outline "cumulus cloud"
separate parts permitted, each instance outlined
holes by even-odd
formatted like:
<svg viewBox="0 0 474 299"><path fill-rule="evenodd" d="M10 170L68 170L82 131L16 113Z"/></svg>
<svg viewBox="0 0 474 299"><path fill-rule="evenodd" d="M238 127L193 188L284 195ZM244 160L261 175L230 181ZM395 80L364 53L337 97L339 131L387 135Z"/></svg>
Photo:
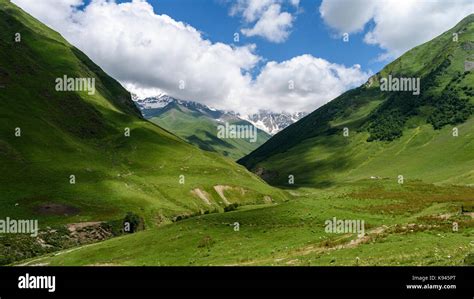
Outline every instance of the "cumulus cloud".
<svg viewBox="0 0 474 299"><path fill-rule="evenodd" d="M230 14L234 16L240 14L241 14L244 20L247 25L254 25L250 28L244 28L240 31L247 36L260 36L271 42L280 43L286 41L290 33L294 20L294 16L290 13L282 10L282 4L287 1L281 0L238 0L231 8ZM290 0L288 3L295 7L299 7L299 0Z"/></svg>
<svg viewBox="0 0 474 299"><path fill-rule="evenodd" d="M253 68L261 58L254 53L255 45L234 47L221 43L213 43L203 38L200 32L191 26L174 20L168 16L155 14L151 5L144 1L136 1L119 4L112 1L94 1L82 10L74 10L72 1L69 7L65 5L61 21L48 13L48 6L54 8L58 1L44 0L38 5L36 1L22 0L14 1L64 34L68 40L86 52L92 59L100 64L105 70L127 86L135 86L138 90L159 87L162 91L184 99L201 99L208 104L228 98L232 89L247 86L251 79L245 72Z"/></svg>
<svg viewBox="0 0 474 299"><path fill-rule="evenodd" d="M257 20L260 15L264 12L266 8L275 2L275 0L239 0L231 7L230 14L233 16L240 14L242 15L246 22L253 22Z"/></svg>
<svg viewBox="0 0 474 299"><path fill-rule="evenodd" d="M198 30L190 25L177 21L166 15L156 14L150 4L143 0L118 4L114 1L94 0L85 7L78 9L79 0L64 0L60 6L57 0L32 1L28 0L14 0L15 3L61 33L73 44L82 50L94 61L131 91L143 96L148 96L164 93L186 100L194 100L213 107L245 113L255 112L259 109L294 112L314 110L347 89L363 83L370 75L360 70L359 66L347 67L331 63L325 60L307 55L299 56L287 61L279 62L267 62L254 80L250 74L263 59L256 54L256 46L252 44L236 47L221 43L214 43L204 38ZM254 6L255 15L259 15L260 7ZM289 88L289 80L293 81L294 89ZM254 18L253 12L249 12L248 17Z"/></svg>
<svg viewBox="0 0 474 299"><path fill-rule="evenodd" d="M54 28L63 27L64 23L68 21L68 20L75 8L83 4L83 0L44 0L40 1L22 0L13 0L12 2L21 7L34 16L40 19L44 23L49 26Z"/></svg>
<svg viewBox="0 0 474 299"><path fill-rule="evenodd" d="M369 44L377 45L386 50L384 57L394 58L399 56L409 49L427 41L448 30L463 18L474 11L474 5L472 0L460 0L456 1L446 0L433 0L427 1L407 0L403 1L395 0L323 0L319 8L321 16L326 23L340 33L351 33L363 30L367 23L372 20L375 25L365 34L364 41Z"/></svg>
<svg viewBox="0 0 474 299"><path fill-rule="evenodd" d="M273 4L266 10L258 21L253 28L249 29L242 29L242 33L247 36L262 36L272 42L279 43L284 41L288 38L289 34L289 29L291 28L293 19L292 15L286 12L281 12L281 6L277 4Z"/></svg>
<svg viewBox="0 0 474 299"><path fill-rule="evenodd" d="M266 64L256 79L252 86L253 98L258 99L265 99L260 104L265 108L270 110L273 105L280 107L291 107L291 111L311 111L325 104L345 91L350 87L354 87L363 84L371 74L362 71L359 65L355 65L351 67L346 67L342 65L331 63L324 59L314 57L310 55L302 55L293 58L290 60L279 63L273 61Z"/></svg>
<svg viewBox="0 0 474 299"><path fill-rule="evenodd" d="M329 1L323 1L319 9L321 16L328 25L343 33L349 33L361 31L369 20L373 18L374 11L376 3L375 1L365 0L333 0Z"/></svg>

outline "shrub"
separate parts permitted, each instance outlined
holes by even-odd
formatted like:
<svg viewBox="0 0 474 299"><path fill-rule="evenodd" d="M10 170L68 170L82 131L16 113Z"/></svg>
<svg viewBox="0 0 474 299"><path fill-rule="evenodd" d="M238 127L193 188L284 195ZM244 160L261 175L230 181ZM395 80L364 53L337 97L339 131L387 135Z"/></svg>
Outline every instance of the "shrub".
<svg viewBox="0 0 474 299"><path fill-rule="evenodd" d="M454 92L445 91L442 96L438 98L435 105L435 109L428 119L428 122L433 125L434 129L440 129L446 125L454 125L462 123L468 119L474 111L474 106L470 103L468 99L462 98L458 98Z"/></svg>
<svg viewBox="0 0 474 299"><path fill-rule="evenodd" d="M144 229L144 222L142 218L136 214L132 212L128 212L123 221L123 224L124 232L131 233Z"/></svg>
<svg viewBox="0 0 474 299"><path fill-rule="evenodd" d="M394 112L384 113L378 116L370 125L368 129L370 136L367 141L371 142L375 140L387 141L391 141L401 137L406 119L398 113Z"/></svg>

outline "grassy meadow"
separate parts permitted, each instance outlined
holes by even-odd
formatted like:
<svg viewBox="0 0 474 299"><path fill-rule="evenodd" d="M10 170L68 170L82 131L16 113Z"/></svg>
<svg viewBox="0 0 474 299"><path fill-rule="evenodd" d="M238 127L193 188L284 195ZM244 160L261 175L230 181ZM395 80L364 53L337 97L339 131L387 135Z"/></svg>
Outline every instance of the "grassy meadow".
<svg viewBox="0 0 474 299"><path fill-rule="evenodd" d="M291 191L293 199L284 203L239 207L236 211L198 216L168 225L86 246L37 258L20 263L26 265L223 265L301 265L463 265L469 263L467 256L474 252L472 237L474 232L473 207L474 188L455 186L440 187L416 181L408 181L401 185L393 180L364 180L341 187L325 189L300 188ZM335 234L325 232L325 221L334 217L341 219L363 219L365 223L365 234L362 238L356 234ZM458 223L457 231L453 230L453 222ZM235 223L240 224L237 231Z"/></svg>

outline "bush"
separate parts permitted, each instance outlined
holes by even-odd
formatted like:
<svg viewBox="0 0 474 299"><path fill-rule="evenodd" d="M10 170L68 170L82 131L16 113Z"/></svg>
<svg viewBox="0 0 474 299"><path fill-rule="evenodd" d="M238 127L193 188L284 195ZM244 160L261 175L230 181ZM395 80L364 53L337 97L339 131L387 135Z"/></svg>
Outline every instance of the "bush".
<svg viewBox="0 0 474 299"><path fill-rule="evenodd" d="M404 125L406 121L405 117L396 112L390 112L388 113L384 113L378 116L370 125L368 129L370 136L367 141L370 142L376 140L387 141L391 141L396 139L402 136Z"/></svg>
<svg viewBox="0 0 474 299"><path fill-rule="evenodd" d="M104 223L101 225L104 230L111 232L113 236L117 236L122 235L124 231L123 230L124 227L123 222L125 222L121 219L117 220L114 220L108 221Z"/></svg>
<svg viewBox="0 0 474 299"><path fill-rule="evenodd" d="M124 232L129 233L133 233L137 231L145 229L144 228L144 222L142 218L136 214L132 212L128 212L123 221L123 228Z"/></svg>
<svg viewBox="0 0 474 299"><path fill-rule="evenodd" d="M440 129L446 125L454 125L459 124L464 122L471 116L474 111L474 106L470 103L468 99L462 98L458 98L454 92L449 91L445 91L442 96L438 98L435 105L435 109L428 119L428 122L433 125L434 129Z"/></svg>

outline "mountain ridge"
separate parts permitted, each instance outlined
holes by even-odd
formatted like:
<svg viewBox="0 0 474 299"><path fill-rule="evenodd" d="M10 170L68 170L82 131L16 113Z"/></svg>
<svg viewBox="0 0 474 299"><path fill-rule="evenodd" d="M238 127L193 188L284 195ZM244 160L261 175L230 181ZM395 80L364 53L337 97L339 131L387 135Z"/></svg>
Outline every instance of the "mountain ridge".
<svg viewBox="0 0 474 299"><path fill-rule="evenodd" d="M175 134L184 140L198 147L203 150L217 153L235 160L250 152L268 139L269 135L262 131L257 129L250 123L240 119L237 114L211 108L205 105L195 102L179 100L168 96L162 96L159 98L150 98L136 102L140 107L144 116L152 122ZM255 131L255 140L248 138L227 138L230 136L219 136L219 127L228 125L237 125L246 128L250 131Z"/></svg>
<svg viewBox="0 0 474 299"><path fill-rule="evenodd" d="M372 151L383 147L388 148L403 142L409 131L417 128L427 135L439 135L439 131L449 134L447 127L457 126L465 128L474 111L473 71L464 70L465 60L473 54L474 36L474 14L470 14L451 29L430 41L410 50L389 64L360 87L348 91L277 134L263 145L238 161L251 170L266 173L267 180L275 184L287 185L284 173L294 172L305 177L304 182L320 184L334 181L329 175L325 179L317 180L315 170L308 170L308 163L322 171L333 173L346 173L347 178L351 177L352 167L357 168L358 163L364 163L362 157L356 163L355 154L351 157L348 153L359 147L366 159L374 159ZM421 78L421 96L413 95L412 91L390 92L380 91L380 80L390 75L396 77ZM472 132L468 128L460 136L459 140L472 145L468 138ZM296 157L303 155L311 156L310 162L296 162ZM314 152L318 148L326 158L317 159ZM472 164L472 157L467 154L463 159ZM467 174L461 182L469 182L472 177ZM459 33L459 41L453 41L453 33ZM343 138L344 129L348 130L350 138ZM460 161L450 161L461 168ZM430 172L424 175L428 177L434 174ZM365 177L374 175L366 172ZM302 173L310 171L311 175ZM413 141L421 137L413 137ZM378 155L382 156L382 149ZM327 149L320 148L326 145ZM330 147L332 154L328 151Z"/></svg>
<svg viewBox="0 0 474 299"><path fill-rule="evenodd" d="M128 211L144 217L147 226L156 226L173 221L176 216L181 218L204 213L222 212L230 204L241 205L267 202L269 197L276 201L287 198L284 193L267 185L240 165L215 153L202 151L162 128L144 119L132 101L130 94L117 81L110 77L80 51L68 43L61 35L47 27L10 2L0 0L0 9L0 76L4 88L0 89L0 170L10 175L0 177L1 213L10 217L36 217L41 226L88 221L102 221L122 219ZM55 91L55 80L64 76L72 78L95 78L95 95L81 90L61 92ZM14 35L21 32L21 42L15 42ZM226 190L219 193L217 186L225 186Z"/></svg>
<svg viewBox="0 0 474 299"><path fill-rule="evenodd" d="M161 110L170 104L177 103L186 107L194 106L198 109L202 109L213 118L216 119L224 115L228 117L237 117L254 125L259 129L270 135L273 135L305 116L308 113L302 112L291 113L283 112L273 112L269 110L261 110L257 113L246 115L242 115L236 112L228 110L221 110L213 108L204 104L189 100L181 100L165 94L161 94L157 96L141 98L134 96L134 102L142 112L145 118L151 118L161 113Z"/></svg>

